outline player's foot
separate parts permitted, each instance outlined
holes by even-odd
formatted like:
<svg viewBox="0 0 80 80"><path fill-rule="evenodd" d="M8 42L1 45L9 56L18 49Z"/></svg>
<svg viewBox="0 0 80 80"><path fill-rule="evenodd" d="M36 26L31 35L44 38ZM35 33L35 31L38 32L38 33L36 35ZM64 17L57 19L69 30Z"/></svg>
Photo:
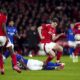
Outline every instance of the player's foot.
<svg viewBox="0 0 80 80"><path fill-rule="evenodd" d="M76 62L78 62L78 56L76 56Z"/></svg>
<svg viewBox="0 0 80 80"><path fill-rule="evenodd" d="M64 63L60 63L60 69L64 69L64 65L66 65Z"/></svg>
<svg viewBox="0 0 80 80"><path fill-rule="evenodd" d="M78 56L74 56L73 59L73 63L77 63L78 61Z"/></svg>
<svg viewBox="0 0 80 80"><path fill-rule="evenodd" d="M70 55L70 58L72 58L72 55Z"/></svg>
<svg viewBox="0 0 80 80"><path fill-rule="evenodd" d="M21 73L21 70L17 65L12 68L19 73Z"/></svg>
<svg viewBox="0 0 80 80"><path fill-rule="evenodd" d="M3 74L4 76L4 69L2 69L0 71L2 76Z"/></svg>
<svg viewBox="0 0 80 80"><path fill-rule="evenodd" d="M56 60L56 63L61 63L61 61L60 60Z"/></svg>

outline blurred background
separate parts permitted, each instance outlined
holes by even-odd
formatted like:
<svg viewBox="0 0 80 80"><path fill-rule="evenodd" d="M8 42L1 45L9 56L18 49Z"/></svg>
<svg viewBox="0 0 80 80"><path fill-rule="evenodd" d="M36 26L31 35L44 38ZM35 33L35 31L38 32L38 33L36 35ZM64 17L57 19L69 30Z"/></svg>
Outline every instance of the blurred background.
<svg viewBox="0 0 80 80"><path fill-rule="evenodd" d="M44 55L46 54L42 51L40 51L38 46L39 44L39 40L40 40L38 35L37 28L39 26L44 23L50 23L50 20L56 17L59 19L60 24L57 28L57 34L62 33L60 32L65 32L65 34L70 24L80 21L80 0L0 0L0 8L5 8L7 11L8 15L7 26L8 26L10 21L13 21L13 26L16 27L18 35L19 35L19 38L15 37L14 36L15 41L14 39L15 50L19 53L23 55L28 56L30 54L35 55L39 54L40 56L40 54ZM67 54L66 52L66 48L64 48L65 54Z"/></svg>

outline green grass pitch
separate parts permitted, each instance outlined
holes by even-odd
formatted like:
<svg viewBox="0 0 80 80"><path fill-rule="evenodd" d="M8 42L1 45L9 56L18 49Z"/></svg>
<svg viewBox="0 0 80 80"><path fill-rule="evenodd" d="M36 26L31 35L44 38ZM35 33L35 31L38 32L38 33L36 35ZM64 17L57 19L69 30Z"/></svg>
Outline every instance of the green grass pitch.
<svg viewBox="0 0 80 80"><path fill-rule="evenodd" d="M72 63L72 60L68 57L70 56L63 56L62 58L62 62L65 62L65 66L64 70L59 70L58 72L58 70L44 71L45 70L37 71L22 71L22 73L20 73L20 74L12 70L10 60L10 58L8 58L5 62L5 75L0 75L0 80L80 80L80 56L79 58L79 62L77 63ZM44 56L40 56L38 57L32 57L35 59L43 60L47 58Z"/></svg>

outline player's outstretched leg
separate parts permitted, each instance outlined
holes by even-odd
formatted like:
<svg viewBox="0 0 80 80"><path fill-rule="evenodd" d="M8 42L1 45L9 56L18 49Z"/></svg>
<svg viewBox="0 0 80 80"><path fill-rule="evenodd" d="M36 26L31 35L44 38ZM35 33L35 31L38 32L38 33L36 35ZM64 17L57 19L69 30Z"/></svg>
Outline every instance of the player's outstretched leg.
<svg viewBox="0 0 80 80"><path fill-rule="evenodd" d="M20 69L17 64L16 53L15 55L14 50L10 41L9 41L7 45L8 49L10 52L11 57L13 65L13 70L18 71L16 72L21 73L21 69Z"/></svg>
<svg viewBox="0 0 80 80"><path fill-rule="evenodd" d="M17 62L16 55L14 54L11 55L13 66L13 70L18 71L16 72L21 73L21 71L19 67L17 66Z"/></svg>

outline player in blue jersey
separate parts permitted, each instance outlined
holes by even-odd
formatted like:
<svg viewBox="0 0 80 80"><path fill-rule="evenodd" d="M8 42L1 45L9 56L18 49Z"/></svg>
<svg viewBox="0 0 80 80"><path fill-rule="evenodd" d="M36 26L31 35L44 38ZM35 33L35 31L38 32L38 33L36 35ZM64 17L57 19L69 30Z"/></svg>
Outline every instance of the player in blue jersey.
<svg viewBox="0 0 80 80"><path fill-rule="evenodd" d="M21 55L16 53L17 63L17 64L20 69L27 70L50 70L59 69L57 70L63 69L65 64L63 63L57 63L49 62L45 65L43 61L32 59L26 59L22 56ZM5 54L4 56L7 58L7 56ZM12 66L13 68L13 63Z"/></svg>
<svg viewBox="0 0 80 80"><path fill-rule="evenodd" d="M14 22L12 21L10 21L8 27L7 25L7 30L8 36L12 44L13 42L14 44L14 36L17 35L17 30L15 26L14 27Z"/></svg>
<svg viewBox="0 0 80 80"><path fill-rule="evenodd" d="M73 33L74 25L72 23L69 27L68 31L67 32L67 37L69 48L69 52L71 58L74 51L75 43L74 31Z"/></svg>
<svg viewBox="0 0 80 80"><path fill-rule="evenodd" d="M16 53L17 63L17 64L19 67L19 68L27 70L27 69L30 70L48 70L59 69L63 69L64 67L64 63L57 63L49 62L45 65L43 61L31 59L26 59L22 56L21 55ZM9 55L5 55L4 53L5 58L8 58Z"/></svg>
<svg viewBox="0 0 80 80"><path fill-rule="evenodd" d="M18 66L22 69L29 70L48 70L59 69L63 69L64 67L64 63L57 63L49 62L45 65L44 66L44 62L39 60L31 59L26 59L22 56L20 54L16 54Z"/></svg>
<svg viewBox="0 0 80 80"><path fill-rule="evenodd" d="M6 27L9 39L9 42L13 49L14 47L14 36L17 36L18 38L18 35L16 27L14 26L14 22L12 21L10 21L8 26ZM4 56L5 54L7 57L11 54L9 54L9 50L7 50L4 52ZM6 46L8 49L9 46L10 45Z"/></svg>

